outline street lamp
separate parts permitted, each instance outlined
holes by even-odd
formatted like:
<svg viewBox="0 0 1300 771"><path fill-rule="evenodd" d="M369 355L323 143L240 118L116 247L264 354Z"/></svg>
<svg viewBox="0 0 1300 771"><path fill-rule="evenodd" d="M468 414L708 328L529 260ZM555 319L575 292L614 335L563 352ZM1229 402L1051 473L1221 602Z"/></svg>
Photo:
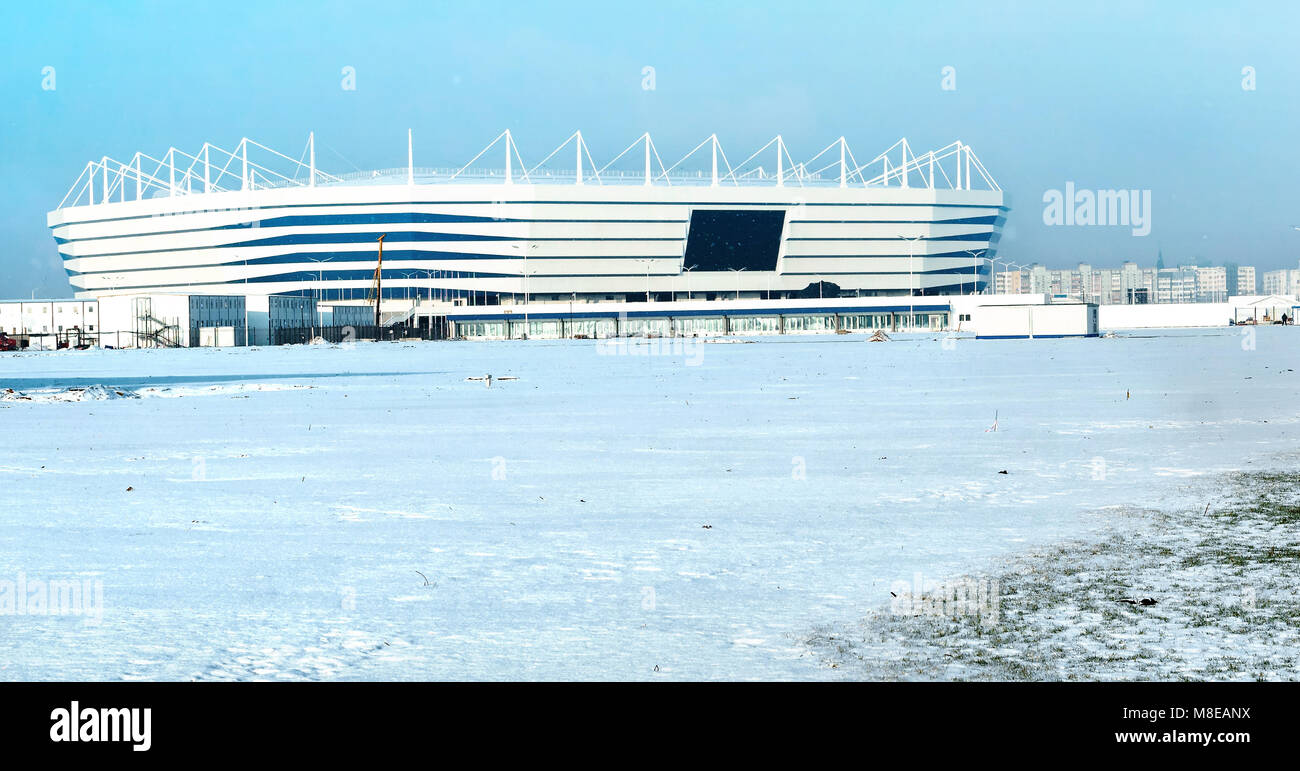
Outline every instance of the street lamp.
<svg viewBox="0 0 1300 771"><path fill-rule="evenodd" d="M976 262L977 274L982 256L988 249L982 249L978 250L963 250L972 256L972 257ZM961 283L961 293L964 294L964 274ZM977 287L978 283L976 279L975 286Z"/></svg>
<svg viewBox="0 0 1300 771"><path fill-rule="evenodd" d="M426 281L430 284L427 288L428 292L428 298L431 304L434 300L433 295L434 289L432 284L433 272L430 268L423 270L426 277Z"/></svg>
<svg viewBox="0 0 1300 771"><path fill-rule="evenodd" d="M409 283L416 276L421 272L418 270L411 270L407 271L401 271L400 275L409 282L405 289L405 299L409 300L412 299L410 290L412 288ZM418 301L418 286L417 289L415 301ZM415 303L413 303L414 308Z"/></svg>
<svg viewBox="0 0 1300 771"><path fill-rule="evenodd" d="M1008 267L1004 269L1004 277L1007 275L1007 268L1014 266L1018 269L1018 273L1029 270L1029 266L1011 261L1004 261L1004 265ZM1024 294L1023 280L1022 282L1018 282L1019 284L1017 294ZM1009 281L1005 277L1004 282Z"/></svg>
<svg viewBox="0 0 1300 771"><path fill-rule="evenodd" d="M909 281L908 285L909 297L909 311L908 324L914 327L914 300L915 282L913 264L915 242L921 240L922 236L910 237L899 235L898 238L908 241L909 257Z"/></svg>
<svg viewBox="0 0 1300 771"><path fill-rule="evenodd" d="M732 272L736 274L736 299L739 300L740 290L740 273L747 269L743 267L738 269L734 268L729 268Z"/></svg>
<svg viewBox="0 0 1300 771"><path fill-rule="evenodd" d="M996 267L1000 262L1004 267L1004 289L1008 288L1009 282L1008 270L1010 266L1009 262L986 257L981 258L990 262L991 278L990 294L996 294Z"/></svg>
<svg viewBox="0 0 1300 771"><path fill-rule="evenodd" d="M691 300L690 272L698 267L698 265L693 265L682 270L686 275L687 289L688 297L688 301Z"/></svg>
<svg viewBox="0 0 1300 771"><path fill-rule="evenodd" d="M652 261L651 259L640 260L645 264L646 270L646 302L653 302L651 291L650 276Z"/></svg>
<svg viewBox="0 0 1300 771"><path fill-rule="evenodd" d="M323 258L308 258L312 261L318 263L318 284L317 290L318 298L318 303L323 300L323 288L319 285L323 283L323 269L319 263L331 261L335 255Z"/></svg>
<svg viewBox="0 0 1300 771"><path fill-rule="evenodd" d="M529 303L528 284L527 258L529 251L537 248L537 244L528 244L528 248L523 251L522 281L523 297L523 303L525 307L524 316L526 335L529 328L528 307ZM511 244L514 249L521 249L520 244Z"/></svg>

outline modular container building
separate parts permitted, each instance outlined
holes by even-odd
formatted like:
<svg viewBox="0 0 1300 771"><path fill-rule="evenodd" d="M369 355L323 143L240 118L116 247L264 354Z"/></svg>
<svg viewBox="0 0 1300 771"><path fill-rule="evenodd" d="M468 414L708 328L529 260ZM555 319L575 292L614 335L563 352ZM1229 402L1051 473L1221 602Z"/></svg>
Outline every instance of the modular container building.
<svg viewBox="0 0 1300 771"><path fill-rule="evenodd" d="M1098 304L1071 302L1066 303L999 305L981 305L973 320L977 339L1022 339L1076 337L1097 337L1099 333Z"/></svg>
<svg viewBox="0 0 1300 771"><path fill-rule="evenodd" d="M348 305L339 304L335 305L319 305L319 326L369 326L374 324L374 311L373 306L365 305Z"/></svg>
<svg viewBox="0 0 1300 771"><path fill-rule="evenodd" d="M248 345L269 345L275 343L275 331L282 329L298 329L318 326L316 303L315 298L281 295L249 295L247 299L248 321Z"/></svg>

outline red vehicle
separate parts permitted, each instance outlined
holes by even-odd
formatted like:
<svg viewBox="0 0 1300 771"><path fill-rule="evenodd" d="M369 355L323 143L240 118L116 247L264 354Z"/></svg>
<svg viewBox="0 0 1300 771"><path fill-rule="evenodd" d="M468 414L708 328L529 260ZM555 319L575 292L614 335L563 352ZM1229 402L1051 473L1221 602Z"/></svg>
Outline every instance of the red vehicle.
<svg viewBox="0 0 1300 771"><path fill-rule="evenodd" d="M18 349L18 340L9 337L4 333L0 331L0 351L13 351Z"/></svg>

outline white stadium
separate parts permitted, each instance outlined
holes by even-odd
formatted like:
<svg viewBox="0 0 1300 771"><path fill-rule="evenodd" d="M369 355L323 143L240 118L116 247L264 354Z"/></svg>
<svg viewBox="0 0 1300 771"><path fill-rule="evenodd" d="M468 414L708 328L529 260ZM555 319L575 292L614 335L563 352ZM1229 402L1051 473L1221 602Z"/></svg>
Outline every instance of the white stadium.
<svg viewBox="0 0 1300 771"><path fill-rule="evenodd" d="M91 161L47 219L77 302L99 301L97 323L58 324L61 305L15 304L0 332L55 336L62 347L90 340L116 345L194 345L210 339L252 344L292 341L332 326L399 327L435 337L545 337L822 332L950 328L957 296L987 295L1007 206L1003 192L969 146L959 142L918 154L905 138L863 163L842 136L805 160L797 160L780 135L735 164L714 134L668 165L647 132L604 163L597 163L579 131L536 163L526 164L510 131L504 132L460 168L418 168L409 131L406 167L337 174L319 168L314 133L296 158L245 138L229 150L207 143L191 154L180 150Z"/></svg>
<svg viewBox="0 0 1300 771"><path fill-rule="evenodd" d="M416 301L488 306L516 302L766 298L959 294L984 290L1006 210L1003 193L969 147L960 142L917 155L905 139L863 164L841 138L808 160L796 163L780 136L734 167L714 135L667 167L648 133L606 164L597 166L579 132L533 167L526 166L510 133L505 132L461 169L416 168L408 137L408 167L335 175L317 168L314 136L297 160L245 138L230 151L207 143L192 155L173 147L157 158L139 152L125 162L106 157L90 163L48 221L77 298L146 293L296 295L324 301L365 301L374 288L380 236L384 236L381 292L386 310Z"/></svg>

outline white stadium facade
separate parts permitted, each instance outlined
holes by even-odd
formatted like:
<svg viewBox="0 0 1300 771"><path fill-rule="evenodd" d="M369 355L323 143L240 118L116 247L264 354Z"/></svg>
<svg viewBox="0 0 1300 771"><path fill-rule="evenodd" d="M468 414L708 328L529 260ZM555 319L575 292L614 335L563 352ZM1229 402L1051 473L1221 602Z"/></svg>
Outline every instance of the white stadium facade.
<svg viewBox="0 0 1300 771"><path fill-rule="evenodd" d="M779 135L734 166L714 134L673 164L665 164L649 133L598 165L580 131L530 167L507 130L460 168L417 168L409 131L406 167L335 175L318 167L314 134L296 159L246 138L228 150L206 143L193 154L172 147L158 158L138 152L125 162L107 157L89 162L48 221L77 300L98 300L117 320L100 319L101 342L111 333L117 345L232 338L248 343L290 340L304 311L314 327L364 322L459 337L548 337L762 333L958 328L954 297L987 293L1007 204L1003 192L969 146L959 142L917 154L905 138L864 163L841 137L806 160L797 161ZM190 310L159 319L157 311L186 296ZM243 321L200 321L209 305ZM292 297L312 306L284 311ZM49 333L69 332L55 323Z"/></svg>
<svg viewBox="0 0 1300 771"><path fill-rule="evenodd" d="M469 305L558 301L618 301L838 295L857 297L973 293L984 289L1006 210L1003 193L969 148L958 141L938 151L916 154L904 140L862 165L842 138L805 162L795 162L780 136L733 168L716 137L708 138L680 161L666 168L648 133L603 167L596 166L579 132L532 168L526 167L508 131L461 169L398 168L338 176L317 169L314 137L297 160L245 139L228 151L207 143L194 155L172 148L157 159L139 152L125 163L107 157L89 163L62 203L47 218L77 298L144 293L299 295L326 301L364 301L372 289L379 236L383 236L382 292L385 306L419 300ZM497 169L474 165L495 159ZM550 168L561 157L567 168Z"/></svg>

